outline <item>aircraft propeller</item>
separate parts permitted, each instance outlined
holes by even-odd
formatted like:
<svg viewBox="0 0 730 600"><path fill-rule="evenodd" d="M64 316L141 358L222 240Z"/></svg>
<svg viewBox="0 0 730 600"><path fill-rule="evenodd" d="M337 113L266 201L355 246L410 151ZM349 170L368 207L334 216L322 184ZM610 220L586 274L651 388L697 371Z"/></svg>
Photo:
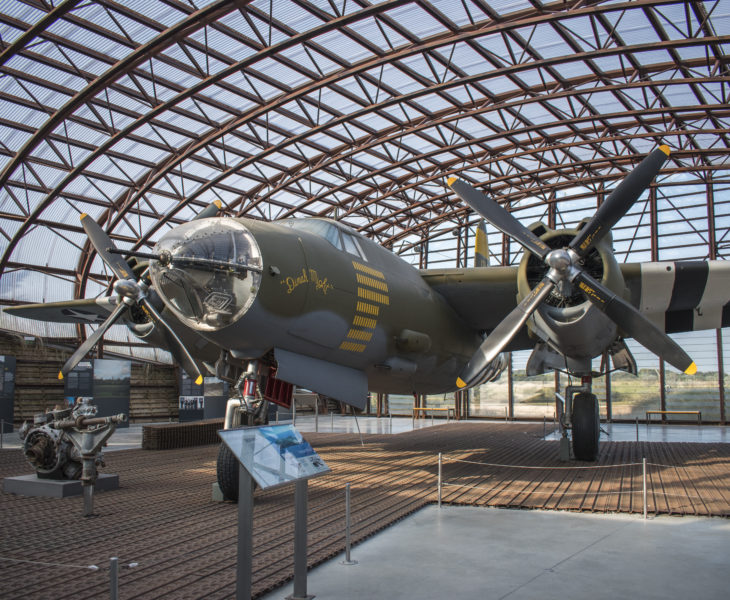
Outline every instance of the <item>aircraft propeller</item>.
<svg viewBox="0 0 730 600"><path fill-rule="evenodd" d="M163 334L167 341L168 348L177 361L199 386L202 381L202 375L195 361L179 337L162 316L150 300L147 294L149 287L145 280L146 270L136 282L127 262L120 255L125 253L117 249L110 238L98 224L84 212L81 216L81 222L92 246L117 278L113 287L119 299L118 305L112 312L69 358L59 372L58 378L63 379L101 339L106 331L116 322L129 307L139 305L155 324L161 326ZM204 208L193 220L215 216L221 207L220 201L216 200Z"/></svg>
<svg viewBox="0 0 730 600"><path fill-rule="evenodd" d="M450 178L447 183L462 200L499 230L518 242L528 251L541 258L549 268L545 276L505 319L484 340L457 380L457 386L461 389L472 384L484 369L506 347L532 314L556 286L560 290L562 285L575 282L593 304L599 308L628 335L676 368L688 374L694 374L697 368L694 362L670 337L660 330L633 306L612 292L589 275L580 263L594 245L603 238L628 210L650 184L669 155L669 147L662 145L647 156L611 193L588 223L580 230L566 248L552 249L518 221L511 213L492 199L455 177Z"/></svg>

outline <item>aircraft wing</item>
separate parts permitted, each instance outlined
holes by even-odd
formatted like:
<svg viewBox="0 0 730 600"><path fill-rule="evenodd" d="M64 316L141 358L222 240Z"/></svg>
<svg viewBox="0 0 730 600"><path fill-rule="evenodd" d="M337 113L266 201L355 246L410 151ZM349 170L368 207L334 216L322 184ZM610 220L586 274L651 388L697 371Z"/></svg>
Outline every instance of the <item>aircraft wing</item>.
<svg viewBox="0 0 730 600"><path fill-rule="evenodd" d="M30 304L10 307L6 307L2 310L9 315L43 321L65 323L96 324L103 322L115 308L117 304L117 297L103 297L95 299L85 299L48 303Z"/></svg>
<svg viewBox="0 0 730 600"><path fill-rule="evenodd" d="M719 328L730 326L730 261L678 261L670 262L627 263L620 265L626 286L626 298L664 332L668 333ZM517 267L482 267L475 268L437 269L421 270L420 274L427 283L445 299L467 324L476 329L492 331L517 304Z"/></svg>
<svg viewBox="0 0 730 600"><path fill-rule="evenodd" d="M503 267L496 266L452 269L431 269L419 271L424 281L442 296L470 327L479 330L491 331L502 321L517 304L517 267Z"/></svg>
<svg viewBox="0 0 730 600"><path fill-rule="evenodd" d="M629 294L627 299L663 331L669 333L720 328L730 326L730 261L678 261L674 262L653 262L637 264L622 264L621 268Z"/></svg>

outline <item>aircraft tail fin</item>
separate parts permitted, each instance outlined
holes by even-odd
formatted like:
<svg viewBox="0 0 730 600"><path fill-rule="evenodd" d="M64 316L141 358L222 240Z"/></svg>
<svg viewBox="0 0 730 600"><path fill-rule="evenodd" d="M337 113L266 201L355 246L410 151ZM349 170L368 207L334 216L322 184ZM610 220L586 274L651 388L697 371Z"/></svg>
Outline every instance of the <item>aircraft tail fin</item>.
<svg viewBox="0 0 730 600"><path fill-rule="evenodd" d="M475 252L474 267L484 267L489 266L489 258L488 241L486 229L486 223L483 218L479 223L476 230L475 247Z"/></svg>

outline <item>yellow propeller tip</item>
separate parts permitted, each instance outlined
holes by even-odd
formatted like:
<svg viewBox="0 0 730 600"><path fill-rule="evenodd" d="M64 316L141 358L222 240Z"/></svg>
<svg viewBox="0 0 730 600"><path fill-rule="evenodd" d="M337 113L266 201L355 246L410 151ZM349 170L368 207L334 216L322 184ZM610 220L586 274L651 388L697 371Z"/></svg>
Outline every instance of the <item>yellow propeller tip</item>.
<svg viewBox="0 0 730 600"><path fill-rule="evenodd" d="M692 362L690 366L684 371L685 374L690 375L694 375L697 371L697 366L695 362Z"/></svg>
<svg viewBox="0 0 730 600"><path fill-rule="evenodd" d="M218 199L217 199L213 201L213 203L219 210L222 206L222 202Z"/></svg>
<svg viewBox="0 0 730 600"><path fill-rule="evenodd" d="M196 380L195 383L197 385L201 385L203 382L203 376L201 375L199 375Z"/></svg>
<svg viewBox="0 0 730 600"><path fill-rule="evenodd" d="M456 180L459 179L455 176L453 176L447 179L447 184L451 187Z"/></svg>
<svg viewBox="0 0 730 600"><path fill-rule="evenodd" d="M62 371L59 371L58 375L58 379L61 380L65 379L64 378L64 376L62 372Z"/></svg>
<svg viewBox="0 0 730 600"><path fill-rule="evenodd" d="M669 146L665 145L661 145L660 147L659 145L659 149L668 156L670 155L670 150Z"/></svg>
<svg viewBox="0 0 730 600"><path fill-rule="evenodd" d="M88 217L88 214L87 213L83 213L80 215L80 219L82 220L87 217Z"/></svg>
<svg viewBox="0 0 730 600"><path fill-rule="evenodd" d="M458 376L456 383L458 388L461 389L465 388L467 384L459 377Z"/></svg>

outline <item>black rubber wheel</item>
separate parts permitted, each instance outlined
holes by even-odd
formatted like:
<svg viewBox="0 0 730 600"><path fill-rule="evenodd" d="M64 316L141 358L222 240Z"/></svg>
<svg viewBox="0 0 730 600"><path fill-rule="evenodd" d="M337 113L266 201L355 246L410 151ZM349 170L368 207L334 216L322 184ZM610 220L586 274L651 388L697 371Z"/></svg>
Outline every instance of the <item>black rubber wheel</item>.
<svg viewBox="0 0 730 600"><path fill-rule="evenodd" d="M230 450L227 445L222 443L220 446L217 461L217 479L220 490L226 500L237 502L239 490L239 462Z"/></svg>
<svg viewBox="0 0 730 600"><path fill-rule="evenodd" d="M600 417L598 401L594 394L578 393L573 397L572 431L572 441L574 457L578 460L585 461L594 461L598 458L600 427Z"/></svg>

